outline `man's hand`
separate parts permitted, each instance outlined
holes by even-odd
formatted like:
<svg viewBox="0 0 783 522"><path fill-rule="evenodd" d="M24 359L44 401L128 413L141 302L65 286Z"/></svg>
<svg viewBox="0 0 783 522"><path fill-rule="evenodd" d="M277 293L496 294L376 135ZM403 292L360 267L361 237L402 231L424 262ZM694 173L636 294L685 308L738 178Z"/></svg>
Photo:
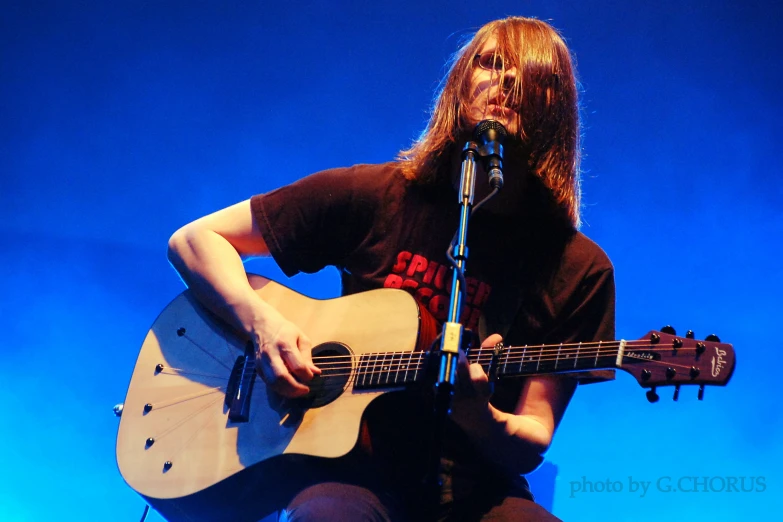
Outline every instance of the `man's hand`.
<svg viewBox="0 0 783 522"><path fill-rule="evenodd" d="M452 418L459 424L466 422L472 422L487 418L489 414L489 400L493 392L494 383L490 383L487 375L480 364L476 363L470 364L464 352L460 351L457 370L457 380L452 408ZM481 346L485 348L491 348L503 340L499 334L492 334L484 340Z"/></svg>
<svg viewBox="0 0 783 522"><path fill-rule="evenodd" d="M320 375L321 371L313 364L311 352L312 344L310 340L297 326L286 319L271 306L267 306L259 323L253 330L252 338L255 348L256 371L270 389L285 397L294 398L306 395L310 390L304 383L310 382L315 375Z"/></svg>

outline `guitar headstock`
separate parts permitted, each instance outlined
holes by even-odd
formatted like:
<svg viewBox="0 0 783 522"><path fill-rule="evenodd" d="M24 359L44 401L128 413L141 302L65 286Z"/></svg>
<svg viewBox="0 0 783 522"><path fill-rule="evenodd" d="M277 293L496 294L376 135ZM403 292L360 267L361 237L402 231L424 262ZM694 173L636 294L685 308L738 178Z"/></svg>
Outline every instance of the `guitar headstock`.
<svg viewBox="0 0 783 522"><path fill-rule="evenodd" d="M655 402L659 399L654 389L659 386L675 386L674 400L678 399L680 385L700 385L698 399L702 399L705 385L725 386L730 379L735 367L735 355L732 345L720 342L718 336L710 335L704 340L695 339L692 330L684 336L677 336L673 327L667 326L658 331L652 331L637 341L628 341L625 345L620 368L632 374L642 386L652 388L647 394L648 401Z"/></svg>

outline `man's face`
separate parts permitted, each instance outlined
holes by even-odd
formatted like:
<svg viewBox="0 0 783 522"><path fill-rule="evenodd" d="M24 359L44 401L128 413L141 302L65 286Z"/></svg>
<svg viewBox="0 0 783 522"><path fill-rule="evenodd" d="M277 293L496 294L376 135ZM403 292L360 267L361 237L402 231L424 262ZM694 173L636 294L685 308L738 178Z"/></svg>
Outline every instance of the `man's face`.
<svg viewBox="0 0 783 522"><path fill-rule="evenodd" d="M499 66L501 57L493 58L492 54L496 47L496 40L492 36L481 48L478 53L482 58L474 60L474 67L472 72L468 108L466 117L467 123L471 128L481 121L488 119L496 120L502 124L512 136L517 135L519 127L519 116L506 99L509 87L513 82L518 72L516 68L507 68L502 73Z"/></svg>

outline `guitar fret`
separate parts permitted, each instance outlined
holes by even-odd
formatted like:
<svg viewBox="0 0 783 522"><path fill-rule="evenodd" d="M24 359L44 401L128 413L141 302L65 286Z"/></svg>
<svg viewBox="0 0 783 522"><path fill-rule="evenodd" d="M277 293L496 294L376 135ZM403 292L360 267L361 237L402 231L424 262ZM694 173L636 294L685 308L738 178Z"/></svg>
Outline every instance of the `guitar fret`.
<svg viewBox="0 0 783 522"><path fill-rule="evenodd" d="M364 386L366 377L366 370L368 362L366 355L361 355L359 359L359 363L357 372L358 382L359 386Z"/></svg>
<svg viewBox="0 0 783 522"><path fill-rule="evenodd" d="M393 358L394 352L389 353L391 354L385 354L384 359L384 365L382 369L381 378L385 377L384 384L388 384L391 372Z"/></svg>
<svg viewBox="0 0 783 522"><path fill-rule="evenodd" d="M600 354L601 348L601 341L599 341L595 359L594 364L594 368L597 368L598 366L598 359Z"/></svg>
<svg viewBox="0 0 783 522"><path fill-rule="evenodd" d="M538 373L540 369L540 367L541 359L543 355L543 351L544 345L541 345L539 348L539 355L537 360L536 369L536 373Z"/></svg>
<svg viewBox="0 0 783 522"><path fill-rule="evenodd" d="M574 366L572 367L576 368L577 367L577 363L579 360L579 353L581 348L582 342L579 342L577 349L576 356L574 360Z"/></svg>
<svg viewBox="0 0 783 522"><path fill-rule="evenodd" d="M362 357L365 359L364 372L362 383L363 386L367 386L369 384L368 379L371 378L371 372L372 354L367 354Z"/></svg>
<svg viewBox="0 0 783 522"><path fill-rule="evenodd" d="M366 354L361 356L361 380L360 387L368 387L372 385L373 369L377 358L377 354Z"/></svg>
<svg viewBox="0 0 783 522"><path fill-rule="evenodd" d="M366 354L364 357L366 358L365 373L363 381L363 386L369 386L372 375L372 364L374 364L373 354Z"/></svg>
<svg viewBox="0 0 783 522"><path fill-rule="evenodd" d="M503 366L503 374L508 374L507 369L509 354L510 350L506 347L504 347L505 353L505 360Z"/></svg>
<svg viewBox="0 0 783 522"><path fill-rule="evenodd" d="M554 368L556 371L559 361L563 343L561 342L558 347L558 350L555 361Z"/></svg>
<svg viewBox="0 0 783 522"><path fill-rule="evenodd" d="M393 366L394 358L394 352L393 352L389 355L391 356L388 365L383 369L386 373L385 378L385 383L388 384L391 374Z"/></svg>
<svg viewBox="0 0 783 522"><path fill-rule="evenodd" d="M522 354L518 372L520 373L518 374L523 374L523 368L525 363L525 359L526 355L527 345L524 345L522 352Z"/></svg>
<svg viewBox="0 0 783 522"><path fill-rule="evenodd" d="M369 383L371 386L378 383L377 378L379 371L379 361L380 355L376 353L373 357L373 366L370 375Z"/></svg>
<svg viewBox="0 0 783 522"><path fill-rule="evenodd" d="M383 382L388 384L388 379L390 366L388 360L390 354L386 353L383 357L379 374L378 375L378 384L381 384L381 379L386 375L386 381Z"/></svg>

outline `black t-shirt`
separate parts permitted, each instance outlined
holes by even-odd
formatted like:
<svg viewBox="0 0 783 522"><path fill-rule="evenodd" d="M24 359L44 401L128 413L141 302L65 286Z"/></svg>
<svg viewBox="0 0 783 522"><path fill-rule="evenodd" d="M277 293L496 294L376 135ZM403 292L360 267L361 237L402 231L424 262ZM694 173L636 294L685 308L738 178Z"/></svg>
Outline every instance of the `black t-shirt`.
<svg viewBox="0 0 783 522"><path fill-rule="evenodd" d="M322 172L251 200L253 211L272 255L284 272L290 276L300 272L315 272L328 265L336 266L341 273L343 295L378 288L401 288L410 292L437 320L446 320L452 277L445 253L458 222L459 210L454 194L439 187L411 185L393 164L365 165ZM463 318L466 326L476 328L480 310L492 291L494 258L498 253L477 243L487 243L487 234L471 233L470 244L476 258L468 261L466 278L467 294Z"/></svg>
<svg viewBox="0 0 783 522"><path fill-rule="evenodd" d="M378 165L359 165L320 172L250 200L254 218L274 259L286 275L315 272L331 264L339 270L344 295L382 287L401 288L408 291L440 321L446 318L452 276L445 253L458 225L459 209L457 193L448 183L424 185L405 179L396 162ZM504 333L507 344L527 344L614 339L614 291L613 268L606 254L587 237L536 212L533 199L515 217L501 216L479 209L470 220L468 241L469 255L466 264L467 300L461 320L467 327ZM421 424L426 425L427 411L419 401L402 398L387 399L389 393L365 414L372 431L382 440L374 441L373 448L387 448L389 465L401 470L406 468L402 461L420 460ZM496 388L493 404L504 411L512 411L520 394L521 380L504 382ZM454 459L477 462L477 457L459 449Z"/></svg>
<svg viewBox="0 0 783 522"><path fill-rule="evenodd" d="M381 287L401 288L408 291L439 320L445 319L452 276L445 254L458 223L459 208L455 192L447 185L419 185L404 178L395 162L378 165L359 165L320 172L251 200L254 217L274 259L288 277L301 272L312 273L331 265L340 271L343 295ZM479 211L470 219L466 278L468 298L463 316L468 327L477 327L479 310L489 310L488 324L505 326L509 342L524 343L606 340L614 339L614 301L613 268L606 254L582 233L551 225L539 216L502 217Z"/></svg>

